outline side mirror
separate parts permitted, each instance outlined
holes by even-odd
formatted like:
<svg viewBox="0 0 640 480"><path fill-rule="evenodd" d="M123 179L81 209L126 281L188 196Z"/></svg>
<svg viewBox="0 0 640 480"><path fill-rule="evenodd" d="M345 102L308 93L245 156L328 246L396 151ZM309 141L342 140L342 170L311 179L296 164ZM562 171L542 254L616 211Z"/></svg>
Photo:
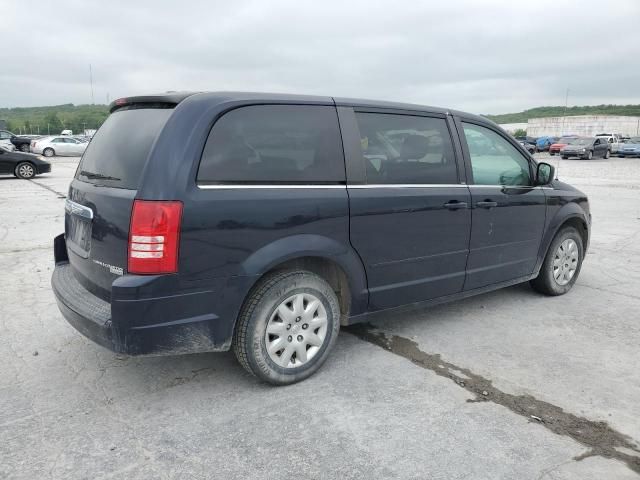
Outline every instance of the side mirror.
<svg viewBox="0 0 640 480"><path fill-rule="evenodd" d="M535 185L547 185L551 183L555 178L555 167L545 162L540 162L542 163L538 163L536 171L536 178Z"/></svg>

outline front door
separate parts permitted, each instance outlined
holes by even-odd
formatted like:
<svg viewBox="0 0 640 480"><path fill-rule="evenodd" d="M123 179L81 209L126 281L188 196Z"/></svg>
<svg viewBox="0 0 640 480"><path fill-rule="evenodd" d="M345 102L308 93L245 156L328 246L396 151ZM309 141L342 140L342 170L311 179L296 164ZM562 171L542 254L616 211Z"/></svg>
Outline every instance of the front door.
<svg viewBox="0 0 640 480"><path fill-rule="evenodd" d="M363 168L364 181L360 184L349 183L348 189L350 202L350 240L365 264L369 289L370 309L377 310L430 299L460 292L463 286L468 249L471 217L469 208L470 198L468 187L460 182L451 136L444 116L424 116L361 111L355 113L356 132L353 141L358 143L355 155Z"/></svg>
<svg viewBox="0 0 640 480"><path fill-rule="evenodd" d="M546 210L546 200L543 188L533 186L533 170L530 160L502 133L484 126L462 120L461 125L464 134L462 140L467 164L467 175L471 192L472 214L472 223L469 258L464 289L469 290L524 277L532 273L535 267L545 222Z"/></svg>
<svg viewBox="0 0 640 480"><path fill-rule="evenodd" d="M596 157L604 157L609 148L609 143L607 139L605 138L596 138L595 142L594 143L594 152L593 156Z"/></svg>

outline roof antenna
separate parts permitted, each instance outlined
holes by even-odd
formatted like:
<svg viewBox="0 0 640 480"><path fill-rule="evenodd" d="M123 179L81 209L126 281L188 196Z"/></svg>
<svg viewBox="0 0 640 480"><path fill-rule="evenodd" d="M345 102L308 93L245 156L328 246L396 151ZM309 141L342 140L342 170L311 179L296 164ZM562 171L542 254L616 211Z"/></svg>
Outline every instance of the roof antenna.
<svg viewBox="0 0 640 480"><path fill-rule="evenodd" d="M565 127L566 113L568 105L569 89L567 87L565 99L565 104L563 112L562 124L561 135L562 137L565 133L564 132ZM558 166L556 170L556 179L558 179L558 174L562 157L562 155L558 151L559 156L558 161Z"/></svg>

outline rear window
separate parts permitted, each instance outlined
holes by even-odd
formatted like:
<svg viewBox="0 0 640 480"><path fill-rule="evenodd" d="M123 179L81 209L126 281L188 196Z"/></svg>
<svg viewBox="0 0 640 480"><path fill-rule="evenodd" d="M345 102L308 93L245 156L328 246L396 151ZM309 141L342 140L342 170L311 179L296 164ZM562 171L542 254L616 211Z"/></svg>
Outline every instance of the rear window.
<svg viewBox="0 0 640 480"><path fill-rule="evenodd" d="M84 182L126 189L138 189L141 174L153 144L172 112L173 108L137 108L120 109L109 116L93 137L86 150L76 173L76 178Z"/></svg>
<svg viewBox="0 0 640 480"><path fill-rule="evenodd" d="M215 123L205 145L197 177L200 184L277 184L344 183L345 173L341 141L336 110L329 106L291 105L256 105L239 108L228 112Z"/></svg>

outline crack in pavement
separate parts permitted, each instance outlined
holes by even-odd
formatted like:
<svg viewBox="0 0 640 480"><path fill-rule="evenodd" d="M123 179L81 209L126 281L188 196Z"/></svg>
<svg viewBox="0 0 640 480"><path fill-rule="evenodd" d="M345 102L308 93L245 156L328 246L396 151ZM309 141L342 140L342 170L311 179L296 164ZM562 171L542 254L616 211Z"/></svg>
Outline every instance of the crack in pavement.
<svg viewBox="0 0 640 480"><path fill-rule="evenodd" d="M419 367L429 370L442 377L448 378L464 389L474 394L475 398L467 402L492 402L502 406L521 416L534 421L556 434L569 437L590 449L573 460L580 460L593 456L597 456L623 461L633 472L640 473L640 449L631 438L615 430L605 422L586 419L565 411L559 407L528 395L516 395L507 393L493 386L492 381L461 367L442 360L439 354L430 354L421 350L416 342L400 336L389 334L376 328L370 324L365 323L345 327L344 330L363 340L410 361ZM626 449L629 453L618 450Z"/></svg>
<svg viewBox="0 0 640 480"><path fill-rule="evenodd" d="M58 196L58 198L64 199L67 198L66 194L57 191L51 187L39 182L32 179L29 179L30 182L39 186L53 193Z"/></svg>

